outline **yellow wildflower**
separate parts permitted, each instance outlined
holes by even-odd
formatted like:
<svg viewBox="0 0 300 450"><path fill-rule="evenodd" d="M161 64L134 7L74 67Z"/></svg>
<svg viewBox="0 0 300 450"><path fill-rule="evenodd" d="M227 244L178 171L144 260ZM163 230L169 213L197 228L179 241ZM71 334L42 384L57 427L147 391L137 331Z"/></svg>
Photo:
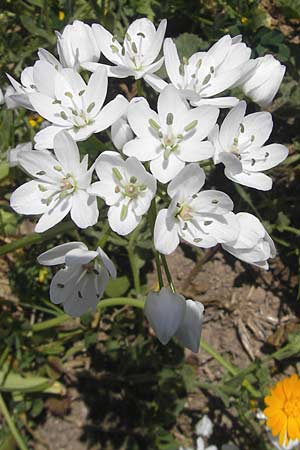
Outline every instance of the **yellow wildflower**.
<svg viewBox="0 0 300 450"><path fill-rule="evenodd" d="M58 14L58 17L60 21L63 21L65 17L65 15L64 11L60 10Z"/></svg>
<svg viewBox="0 0 300 450"><path fill-rule="evenodd" d="M298 375L295 374L285 378L277 383L272 389L269 395L264 398L267 408L263 411L267 418L267 426L271 429L273 436L279 435L279 444L287 446L290 440L300 440L300 379Z"/></svg>
<svg viewBox="0 0 300 450"><path fill-rule="evenodd" d="M44 268L40 269L38 276L38 282L42 284L44 283L47 278L47 276L49 272L47 268Z"/></svg>
<svg viewBox="0 0 300 450"><path fill-rule="evenodd" d="M241 23L244 25L245 25L249 23L249 19L245 16L242 16L240 19Z"/></svg>

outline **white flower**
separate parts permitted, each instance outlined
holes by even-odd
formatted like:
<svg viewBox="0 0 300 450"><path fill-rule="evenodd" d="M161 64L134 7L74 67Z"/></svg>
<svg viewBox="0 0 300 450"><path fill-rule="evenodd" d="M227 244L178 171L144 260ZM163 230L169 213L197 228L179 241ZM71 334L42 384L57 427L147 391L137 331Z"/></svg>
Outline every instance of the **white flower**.
<svg viewBox="0 0 300 450"><path fill-rule="evenodd" d="M91 27L81 21L75 20L72 25L67 25L62 33L56 32L58 40L57 43L57 48L61 64L67 68L72 68L79 71L80 65L84 67L84 63L94 62L98 62L100 55L100 51L99 49Z"/></svg>
<svg viewBox="0 0 300 450"><path fill-rule="evenodd" d="M108 60L114 64L114 66L107 66L109 71L109 76L120 78L134 76L136 80L143 77L148 73L153 73L160 69L163 63L163 58L155 61L159 54L165 34L167 22L166 20L162 20L157 30L151 21L145 18L141 18L134 21L129 27L125 35L123 45L121 45L113 35L102 26L98 24L93 24L92 27L97 43L101 51ZM86 69L94 70L97 68L97 64L85 64Z"/></svg>
<svg viewBox="0 0 300 450"><path fill-rule="evenodd" d="M111 131L111 138L113 143L118 150L122 150L125 144L134 138L134 135L128 123L127 119L127 115L124 115L114 123L112 124Z"/></svg>
<svg viewBox="0 0 300 450"><path fill-rule="evenodd" d="M276 250L273 241L259 220L252 214L242 212L235 215L240 226L240 230L237 238L234 242L222 244L222 247L231 254L237 258L243 261L264 269L267 270L269 266L267 260L276 256Z"/></svg>
<svg viewBox="0 0 300 450"><path fill-rule="evenodd" d="M95 311L97 303L102 297L110 276L116 279L116 270L114 265L110 259L99 246L96 251L90 251L85 244L78 242L70 242L53 248L41 254L38 258L38 263L49 266L65 264L65 267L59 270L53 278L50 287L50 299L54 304L58 304L62 303L66 313L74 317L80 316L89 310Z"/></svg>
<svg viewBox="0 0 300 450"><path fill-rule="evenodd" d="M197 423L195 429L196 434L197 436L208 437L208 438L212 435L213 431L213 423L209 417L205 414Z"/></svg>
<svg viewBox="0 0 300 450"><path fill-rule="evenodd" d="M196 441L196 446L197 444L196 450L218 450L216 446L213 445L211 446L206 447L204 441L202 437L198 437Z"/></svg>
<svg viewBox="0 0 300 450"><path fill-rule="evenodd" d="M59 131L63 129L67 130L76 141L81 141L86 139L91 135L107 128L120 117L123 115L127 108L128 102L121 94L103 107L103 105L107 92L107 75L105 67L99 67L97 71L92 74L87 85L81 76L74 69L63 69L54 76L55 94L55 98L38 92L29 94L29 99L35 109L40 115L48 120L52 125L38 132L35 139L37 149L49 148L53 148L53 138Z"/></svg>
<svg viewBox="0 0 300 450"><path fill-rule="evenodd" d="M163 183L168 182L176 176L184 166L186 162L200 161L212 157L213 153L213 148L210 142L204 140L213 128L218 117L219 111L216 107L206 106L190 109L176 88L170 85L163 90L158 99L158 113L151 110L146 100L131 102L128 109L128 121L137 138L125 144L123 151L128 156L134 156L141 161L150 161L150 169L156 178Z"/></svg>
<svg viewBox="0 0 300 450"><path fill-rule="evenodd" d="M159 292L149 292L145 303L144 312L151 326L154 330L157 337L163 345L166 345L172 337L176 337L184 346L197 353L199 349L202 326L204 307L200 302L195 302L190 299L187 300L181 295L173 293L168 289L163 286Z"/></svg>
<svg viewBox="0 0 300 450"><path fill-rule="evenodd" d="M156 181L154 177L146 171L142 164L134 157L129 158L124 161L118 152L105 151L100 155L96 164L96 171L100 181L92 184L88 191L92 194L102 197L109 206L108 219L110 227L116 232L121 235L126 235L135 229L141 220L143 215L148 211L151 202L156 192Z"/></svg>
<svg viewBox="0 0 300 450"><path fill-rule="evenodd" d="M232 107L239 101L234 97L230 97L212 98L231 87L239 81L244 74L251 70L254 63L250 60L251 49L241 42L241 36L232 38L227 34L218 41L206 52L198 52L194 54L187 60L180 61L176 47L172 39L167 38L164 43L164 50L165 64L167 72L172 84L178 89L191 101L192 105L197 106L205 104L212 104L218 107ZM144 78L154 89L161 91L167 83L159 78L155 75L148 75Z"/></svg>
<svg viewBox="0 0 300 450"><path fill-rule="evenodd" d="M78 148L75 142L67 132L61 132L54 137L54 155L47 151L23 151L18 158L20 166L35 178L16 189L11 196L10 203L12 208L20 214L33 215L42 215L35 228L35 232L44 232L59 222L70 212L71 218L79 228L84 228L94 225L98 218L98 211L96 197L88 193L87 189L91 182L93 166L88 170L88 158L87 154L81 162Z"/></svg>
<svg viewBox="0 0 300 450"><path fill-rule="evenodd" d="M178 247L180 237L193 245L205 248L213 247L218 243L229 242L237 238L239 228L235 215L231 212L233 208L233 204L231 200L225 193L214 190L210 190L199 192L205 181L205 175L203 170L197 164L193 163L185 167L172 181L168 186L167 191L172 200L168 208L160 210L157 217L154 230L154 244L156 249L163 254L170 254Z"/></svg>
<svg viewBox="0 0 300 450"><path fill-rule="evenodd" d="M18 165L19 165L19 156L25 151L31 151L32 149L32 143L30 142L25 142L27 143L18 144L15 148L9 149L8 148L7 157L7 161L10 167L14 167Z"/></svg>
<svg viewBox="0 0 300 450"><path fill-rule="evenodd" d="M42 48L39 52L39 56L43 58L43 59L36 61L34 65L26 68L22 71L20 79L21 84L8 74L7 75L12 87L7 95L9 97L8 102L14 102L6 107L17 107L22 106L30 110L35 110L29 98L29 94L37 92L41 93L52 98L55 98L55 77L60 68L54 63L56 59L51 62L45 59L46 55L52 55Z"/></svg>
<svg viewBox="0 0 300 450"><path fill-rule="evenodd" d="M255 60L257 63L255 70L247 80L241 86L245 94L251 98L255 102L264 108L271 104L279 88L285 73L286 67L283 65L271 55L266 55Z"/></svg>
<svg viewBox="0 0 300 450"><path fill-rule="evenodd" d="M284 146L280 144L272 144L264 146L264 144L271 134L273 124L271 114L266 112L258 112L245 116L246 107L246 103L242 101L228 113L220 128L217 125L211 134L210 138L215 148L214 162L217 164L221 162L225 165L225 174L229 179L246 186L255 188L261 190L270 190L272 186L272 178L260 172L270 169L282 162L288 156L288 149Z"/></svg>

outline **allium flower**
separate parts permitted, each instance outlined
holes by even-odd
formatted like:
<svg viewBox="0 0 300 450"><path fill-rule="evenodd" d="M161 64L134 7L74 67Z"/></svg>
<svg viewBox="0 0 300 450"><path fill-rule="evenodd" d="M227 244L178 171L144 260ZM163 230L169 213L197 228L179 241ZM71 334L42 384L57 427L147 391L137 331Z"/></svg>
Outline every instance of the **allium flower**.
<svg viewBox="0 0 300 450"><path fill-rule="evenodd" d="M279 88L285 73L286 67L283 65L271 55L266 55L255 60L257 63L256 67L254 71L241 86L245 94L262 107L265 108L271 104Z"/></svg>
<svg viewBox="0 0 300 450"><path fill-rule="evenodd" d="M128 123L127 119L127 115L124 115L114 123L112 124L111 131L111 138L113 143L118 150L122 150L125 144L134 138L134 135L132 130Z"/></svg>
<svg viewBox="0 0 300 450"><path fill-rule="evenodd" d="M145 304L144 312L151 326L154 330L157 337L163 345L166 345L172 337L176 337L184 346L197 353L199 349L202 326L204 308L202 304L189 299L187 300L181 295L172 293L169 289L162 287L159 292L150 292L147 297Z"/></svg>
<svg viewBox="0 0 300 450"><path fill-rule="evenodd" d="M98 302L103 295L105 289L110 277L116 278L116 270L114 265L110 259L99 246L96 251L90 251L85 244L78 242L70 242L53 248L45 252L38 257L38 262L43 265L49 266L65 264L65 266L56 273L51 282L50 289L50 299L54 304L58 304L62 303L66 313L77 318L89 310L95 311Z"/></svg>
<svg viewBox="0 0 300 450"><path fill-rule="evenodd" d="M9 93L9 100L12 100L14 103L13 107L17 107L22 106L30 110L35 110L29 98L29 94L38 92L54 99L55 97L55 78L58 71L59 67L52 63L44 59L36 61L34 65L26 68L22 71L20 79L21 84L8 74L7 75L13 89ZM45 50L41 49L39 53L40 55L44 54ZM53 57L57 62L57 60Z"/></svg>
<svg viewBox="0 0 300 450"><path fill-rule="evenodd" d="M25 151L31 151L32 149L32 143L30 142L25 142L27 143L18 144L15 148L9 149L8 148L7 157L7 161L10 167L14 167L18 165L19 165L19 156Z"/></svg>
<svg viewBox="0 0 300 450"><path fill-rule="evenodd" d="M206 52L198 52L194 54L187 60L180 61L176 47L172 39L167 38L164 43L164 48L165 64L167 72L172 84L178 89L189 99L194 106L212 104L218 107L232 107L239 101L234 97L211 98L221 93L235 84L248 72L252 70L254 64L253 61L249 61L251 49L241 42L240 35L232 39L229 35L225 35ZM159 78L155 75L147 75L145 79L154 89L161 91L167 83Z"/></svg>
<svg viewBox="0 0 300 450"><path fill-rule="evenodd" d="M58 40L57 41L57 48L61 64L65 67L77 70L86 63L94 62L98 62L100 57L100 51L99 49L91 27L81 21L75 20L73 24L65 26L63 33L56 32Z"/></svg>
<svg viewBox="0 0 300 450"><path fill-rule="evenodd" d="M259 220L252 214L242 212L235 215L239 225L240 230L236 240L232 242L222 244L222 247L231 254L242 261L249 263L266 270L269 268L267 260L276 256L276 250L273 241Z"/></svg>
<svg viewBox="0 0 300 450"><path fill-rule="evenodd" d="M160 210L157 217L154 230L154 244L156 249L163 254L170 254L178 247L180 238L196 246L206 248L212 247L219 243L229 242L236 239L239 230L238 223L233 213L231 213L233 206L231 199L224 193L216 190L210 190L199 192L203 186L205 181L205 175L203 170L197 164L193 163L185 167L172 181L168 186L167 191L172 200L168 208Z"/></svg>
<svg viewBox="0 0 300 450"><path fill-rule="evenodd" d="M87 154L81 162L78 148L75 142L67 132L62 131L55 136L54 143L54 155L47 151L23 151L18 158L20 166L34 178L16 189L11 196L10 203L12 208L20 214L33 215L42 215L35 228L35 232L44 232L59 222L70 212L71 218L79 228L84 228L94 225L98 218L98 211L96 197L88 193L87 189L91 182L93 166L88 170L88 158Z"/></svg>
<svg viewBox="0 0 300 450"><path fill-rule="evenodd" d="M100 155L96 164L96 171L100 181L92 184L88 191L92 194L102 197L109 206L108 219L110 227L116 232L121 235L126 235L133 231L140 222L144 214L148 211L151 202L156 192L156 181L154 177L146 171L142 164L134 157L128 158L125 162L117 152L105 151Z"/></svg>
<svg viewBox="0 0 300 450"><path fill-rule="evenodd" d="M280 144L272 144L264 146L271 133L273 125L271 113L265 112L258 112L245 116L246 107L246 103L242 101L228 113L220 128L216 126L210 136L210 138L215 148L214 162L217 164L221 162L225 165L225 175L231 180L246 186L266 191L271 189L272 185L272 178L260 172L274 167L284 160L288 154L288 149L284 146Z"/></svg>
<svg viewBox="0 0 300 450"><path fill-rule="evenodd" d="M136 80L143 77L148 73L153 73L160 69L163 63L163 58L155 61L159 54L165 34L167 22L166 20L162 20L157 30L151 21L145 18L134 20L129 27L125 35L123 45L121 45L113 35L102 26L98 24L93 24L92 27L96 40L101 51L105 56L115 66L107 66L109 76L120 78L134 76ZM97 64L85 64L86 69L94 70L97 68Z"/></svg>
<svg viewBox="0 0 300 450"><path fill-rule="evenodd" d="M43 117L53 124L37 133L35 140L37 149L49 148L53 148L53 137L61 130L66 129L76 141L81 141L86 139L91 135L107 128L120 117L123 115L127 108L128 102L121 94L103 107L103 105L107 92L107 75L105 67L99 67L97 71L92 74L87 85L81 76L74 69L63 69L59 72L57 72L54 80L55 84L55 98L38 92L29 94L29 99L36 111Z"/></svg>
<svg viewBox="0 0 300 450"><path fill-rule="evenodd" d="M213 128L218 117L219 111L215 106L203 106L189 110L187 103L174 86L170 85L163 90L158 99L158 113L152 111L146 100L130 103L128 110L128 121L137 138L125 144L123 151L127 156L134 156L141 161L150 161L150 170L157 179L163 183L168 182L177 175L187 162L201 161L213 156L213 148L210 142L204 140Z"/></svg>
<svg viewBox="0 0 300 450"><path fill-rule="evenodd" d="M213 431L213 423L209 417L209 416L205 414L197 423L195 427L195 431L197 436L207 437L208 438L212 435Z"/></svg>
<svg viewBox="0 0 300 450"><path fill-rule="evenodd" d="M300 378L296 373L291 376L285 378L277 383L271 390L270 394L265 397L265 403L268 407L263 411L267 418L267 425L271 430L273 436L278 436L279 444L282 446L289 446L291 440L300 442Z"/></svg>

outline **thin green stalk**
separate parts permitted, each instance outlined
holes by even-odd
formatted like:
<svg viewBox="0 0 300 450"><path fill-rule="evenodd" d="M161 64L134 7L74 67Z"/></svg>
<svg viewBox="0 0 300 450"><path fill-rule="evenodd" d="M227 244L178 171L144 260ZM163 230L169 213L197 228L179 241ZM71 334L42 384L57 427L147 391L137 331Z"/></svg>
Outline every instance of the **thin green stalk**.
<svg viewBox="0 0 300 450"><path fill-rule="evenodd" d="M16 442L19 447L20 450L28 450L28 449L22 437L17 429L4 401L2 394L0 394L0 410Z"/></svg>
<svg viewBox="0 0 300 450"><path fill-rule="evenodd" d="M172 278L165 255L161 254L160 255L163 265L167 278L169 285L173 293L175 293L175 289Z"/></svg>
<svg viewBox="0 0 300 450"><path fill-rule="evenodd" d="M142 226L143 226L143 222L141 222L138 227L134 230L130 237L127 249L128 256L130 264L133 277L134 285L137 297L140 297L141 293L140 276L139 269L136 263L136 260L134 252L135 244L136 239L139 233Z"/></svg>
<svg viewBox="0 0 300 450"><path fill-rule="evenodd" d="M4 245L0 248L0 257L6 254L14 251L20 248L23 248L30 245L35 243L44 242L51 239L59 234L72 230L74 228L74 224L71 222L67 222L58 225L51 229L43 233L34 233L27 236L23 237L8 244Z"/></svg>
<svg viewBox="0 0 300 450"><path fill-rule="evenodd" d="M136 82L137 90L137 96L141 97L145 96L144 95L142 84L142 79L138 79Z"/></svg>
<svg viewBox="0 0 300 450"><path fill-rule="evenodd" d="M124 305L128 305L136 307L142 309L144 308L144 299L134 299L126 297L119 297L117 298L113 298L107 299L100 301L97 307L98 311L107 307L111 307ZM51 319L32 325L31 331L35 332L44 331L44 330L58 326L64 323L69 320L70 320L70 316L66 314L62 314L61 316Z"/></svg>
<svg viewBox="0 0 300 450"><path fill-rule="evenodd" d="M239 375L239 370L235 367L228 361L224 358L205 341L206 340L201 339L200 346L200 347L214 358L223 367L233 376L235 376ZM245 379L242 383L242 385L252 396L256 398L260 398L261 396L260 392L259 392L253 388L253 387L249 382L249 381Z"/></svg>
<svg viewBox="0 0 300 450"><path fill-rule="evenodd" d="M154 242L154 229L156 217L157 216L156 209L156 202L155 198L154 198L151 203L151 204L148 215L149 217L149 221L152 233L153 239ZM160 290L163 286L164 286L161 267L160 255L156 250L154 246L153 250L156 262L156 266L159 285Z"/></svg>

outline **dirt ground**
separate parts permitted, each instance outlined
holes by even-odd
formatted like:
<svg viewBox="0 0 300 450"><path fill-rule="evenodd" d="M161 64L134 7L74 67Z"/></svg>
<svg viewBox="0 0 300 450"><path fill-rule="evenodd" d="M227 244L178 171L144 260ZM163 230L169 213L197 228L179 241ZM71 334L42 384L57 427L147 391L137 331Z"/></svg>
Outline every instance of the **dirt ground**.
<svg viewBox="0 0 300 450"><path fill-rule="evenodd" d="M167 259L177 290L186 296L202 302L205 306L205 318L202 337L219 352L227 357L239 367L245 367L258 356L263 355L266 342L275 347L283 344L287 331L299 326L296 313L291 307L291 291L298 281L279 259L272 261L270 272L264 272L246 266L220 251L210 255L211 259L201 268L195 261L195 255L191 255L188 248L182 247ZM36 431L35 450L84 450L88 449L97 450L104 448L98 445L90 446L82 441L83 429L89 425L88 410L78 391L71 389L69 393L68 414L57 416L50 412L53 408L49 408L45 422ZM212 411L211 404L206 392L199 389L188 397L184 412L178 418L177 424L174 428L174 434L181 443L192 443L193 427L193 417L200 417L206 412L217 417L219 421L229 421L228 417L221 417L217 411ZM202 350L196 355L186 351L187 361L197 368L199 381L210 383L222 378L222 368L207 354ZM155 274L148 275L148 286L155 284Z"/></svg>

